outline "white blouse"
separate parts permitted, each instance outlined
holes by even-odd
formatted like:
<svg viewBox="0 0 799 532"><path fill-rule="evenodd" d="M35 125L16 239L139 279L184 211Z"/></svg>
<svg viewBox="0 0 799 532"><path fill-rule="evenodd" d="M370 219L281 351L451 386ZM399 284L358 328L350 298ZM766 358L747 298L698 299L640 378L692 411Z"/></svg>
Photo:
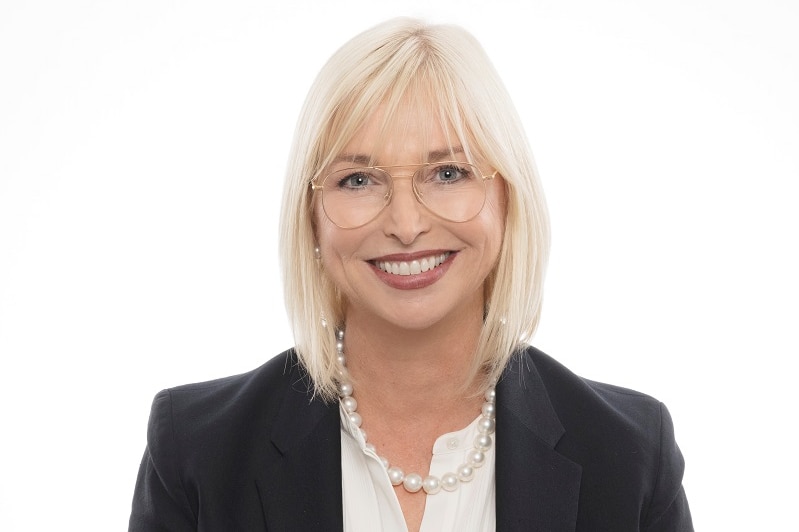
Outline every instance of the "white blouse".
<svg viewBox="0 0 799 532"><path fill-rule="evenodd" d="M359 429L351 423L344 409L340 406L341 420L342 478L344 532L408 532L400 505L386 470L375 453L366 448L366 443ZM495 532L495 492L494 471L495 467L494 446L486 453L486 463L476 470L474 478L469 482L461 482L458 489L452 492L441 491L434 495L428 495L420 532L470 531ZM440 436L434 444L430 473L439 477L448 472L454 472L465 460L466 455L473 447L472 443L477 433L478 416L470 425L461 430Z"/></svg>

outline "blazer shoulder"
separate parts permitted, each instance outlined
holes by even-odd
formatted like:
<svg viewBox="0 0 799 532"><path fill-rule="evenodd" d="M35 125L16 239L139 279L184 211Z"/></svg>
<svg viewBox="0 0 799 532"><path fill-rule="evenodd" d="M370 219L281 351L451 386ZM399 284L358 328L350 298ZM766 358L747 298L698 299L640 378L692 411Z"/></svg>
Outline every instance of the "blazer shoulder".
<svg viewBox="0 0 799 532"><path fill-rule="evenodd" d="M253 438L257 433L268 434L271 428L289 389L294 388L302 394L310 393L311 387L293 350L287 350L252 371L237 375L165 389L158 393L153 401L148 428L148 443L152 453L166 445L183 449L188 460L194 453L211 452L216 445L235 448L233 440Z"/></svg>
<svg viewBox="0 0 799 532"><path fill-rule="evenodd" d="M262 392L264 386L268 390L284 381L293 373L300 368L300 363L293 349L289 349L270 359L259 367L244 373L201 382L186 384L169 388L160 393L168 392L174 397L183 397L185 401L200 400L207 396L223 397L228 396L239 396L243 393L245 394L253 388L259 388Z"/></svg>
<svg viewBox="0 0 799 532"><path fill-rule="evenodd" d="M629 424L630 428L637 426L647 432L658 428L662 405L660 401L647 394L634 390L581 377L575 374L556 360L534 347L530 347L524 352L538 372L552 402L563 422L568 424L570 417L578 417L581 424L585 415L597 416L603 422L615 420L623 424Z"/></svg>
<svg viewBox="0 0 799 532"><path fill-rule="evenodd" d="M584 494L591 493L583 504L600 506L598 500L612 507L600 487L609 484L615 485L617 498L639 514L641 529L664 530L691 530L690 515L682 486L684 460L675 440L672 421L668 410L659 400L638 391L579 377L555 360L537 349L529 347L524 354L536 369L565 432L556 449L583 467ZM681 523L669 529L667 523Z"/></svg>
<svg viewBox="0 0 799 532"><path fill-rule="evenodd" d="M277 424L281 423L281 410L288 397L296 396L294 403L308 405L311 399L309 382L293 350L288 350L271 359L257 369L238 375L166 389L157 394L153 403L148 425L147 446L137 482L130 522L131 530L196 530L198 522L205 522L210 530L255 530L253 523L262 523L263 515L252 475L268 468L280 455L271 441Z"/></svg>

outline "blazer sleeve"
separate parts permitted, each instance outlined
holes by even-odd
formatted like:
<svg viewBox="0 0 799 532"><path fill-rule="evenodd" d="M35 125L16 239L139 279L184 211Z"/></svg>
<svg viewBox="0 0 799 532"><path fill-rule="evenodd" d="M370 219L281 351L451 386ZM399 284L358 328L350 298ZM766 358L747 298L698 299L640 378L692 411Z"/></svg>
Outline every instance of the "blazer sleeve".
<svg viewBox="0 0 799 532"><path fill-rule="evenodd" d="M646 532L693 532L692 520L686 496L682 484L684 468L684 460L675 439L673 425L670 415L665 406L661 402L660 456L653 495L646 513L642 529Z"/></svg>
<svg viewBox="0 0 799 532"><path fill-rule="evenodd" d="M148 424L147 445L140 467L133 498L129 527L130 532L172 532L197 531L196 518L189 504L177 464L172 412L171 396L169 390L162 390L154 399Z"/></svg>

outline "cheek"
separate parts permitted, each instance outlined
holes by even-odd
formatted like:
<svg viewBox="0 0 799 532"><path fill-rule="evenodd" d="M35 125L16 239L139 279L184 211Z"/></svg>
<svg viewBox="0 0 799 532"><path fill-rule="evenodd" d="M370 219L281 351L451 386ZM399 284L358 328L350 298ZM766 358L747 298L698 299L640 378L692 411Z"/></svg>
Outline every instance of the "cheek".
<svg viewBox="0 0 799 532"><path fill-rule="evenodd" d="M484 208L486 229L494 247L498 250L501 245L504 234L507 208L504 193L500 194L493 194L488 197Z"/></svg>
<svg viewBox="0 0 799 532"><path fill-rule="evenodd" d="M336 235L338 228L328 219L323 210L321 204L315 202L313 209L313 229L316 242L324 254L329 254L331 247L337 240Z"/></svg>
<svg viewBox="0 0 799 532"><path fill-rule="evenodd" d="M493 213L501 227L503 233L507 214L508 195L507 184L501 176L496 176L491 192L488 196L487 199L490 203Z"/></svg>
<svg viewBox="0 0 799 532"><path fill-rule="evenodd" d="M334 275L336 271L349 265L353 257L357 255L361 239L357 230L344 230L334 225L322 213L322 218L317 220L316 231L317 244L321 252L323 265L328 272Z"/></svg>
<svg viewBox="0 0 799 532"><path fill-rule="evenodd" d="M496 217L491 226L491 231L489 247L489 254L491 257L492 268L496 266L501 248L504 235L504 219L501 217Z"/></svg>
<svg viewBox="0 0 799 532"><path fill-rule="evenodd" d="M489 268L489 275L497 266L504 236L505 224L505 217L504 209L497 208L500 206L493 205L484 221L485 240L484 259L485 267Z"/></svg>
<svg viewBox="0 0 799 532"><path fill-rule="evenodd" d="M317 227L316 233L317 243L321 251L323 264L328 269L336 264L339 260L340 250L341 244L336 237L336 233L335 229L330 227L326 220L321 220Z"/></svg>

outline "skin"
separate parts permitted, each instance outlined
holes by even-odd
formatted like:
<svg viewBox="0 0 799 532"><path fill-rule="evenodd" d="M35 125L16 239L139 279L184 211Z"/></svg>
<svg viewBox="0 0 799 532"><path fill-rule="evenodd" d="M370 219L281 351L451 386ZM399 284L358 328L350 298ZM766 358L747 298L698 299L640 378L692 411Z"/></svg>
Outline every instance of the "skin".
<svg viewBox="0 0 799 532"><path fill-rule="evenodd" d="M469 362L478 340L482 324L484 304L484 282L496 264L502 240L505 212L504 184L499 176L487 182L486 203L476 218L458 224L436 217L415 199L409 177L414 167L392 168L395 184L393 200L376 219L357 229L341 229L329 221L318 203L315 207L316 231L324 272L338 288L346 303L345 322L346 326L345 347L348 369L353 379L363 426L379 453L407 472L428 474L433 444L440 435L466 427L478 414L483 400L475 394L476 385L467 381ZM411 165L423 162L429 153L451 150L447 139L458 138L409 106L388 127L391 135L375 149L373 139L380 138L385 126L378 108L346 146L343 154L375 158L377 165ZM376 267L375 260L408 260L449 252L447 262L429 272L405 277L388 275ZM394 488L410 531L419 530L427 497L423 490L412 495L400 487ZM473 161L485 172L494 172L481 161ZM465 162L464 153L456 153L454 157ZM449 152L442 159L451 160ZM341 167L352 166L342 161Z"/></svg>

